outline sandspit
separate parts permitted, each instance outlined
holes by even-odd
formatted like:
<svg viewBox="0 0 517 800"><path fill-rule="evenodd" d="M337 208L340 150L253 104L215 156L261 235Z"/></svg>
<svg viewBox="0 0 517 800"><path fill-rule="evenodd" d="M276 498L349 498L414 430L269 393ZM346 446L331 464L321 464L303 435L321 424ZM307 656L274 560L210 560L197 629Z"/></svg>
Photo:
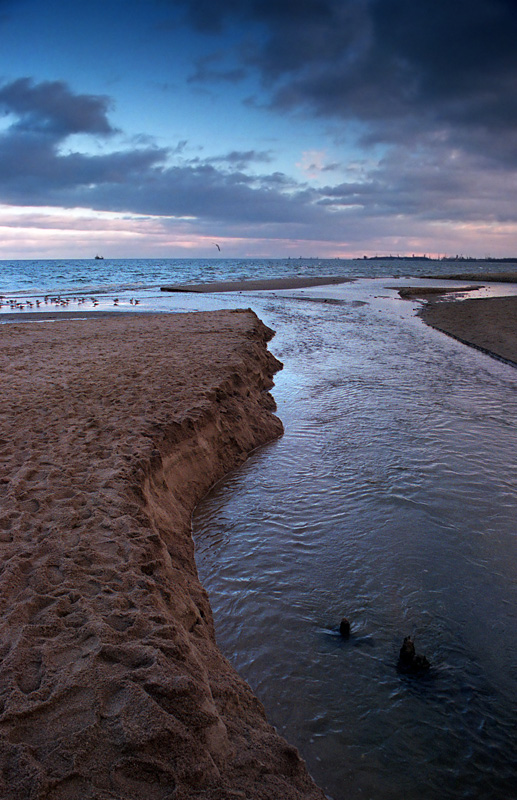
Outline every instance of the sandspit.
<svg viewBox="0 0 517 800"><path fill-rule="evenodd" d="M280 365L265 347L272 334L251 311L171 315L129 315L43 324L9 324L1 327L0 480L1 615L0 620L0 796L5 800L254 800L323 800L294 747L285 742L266 721L263 707L216 647L209 600L197 577L190 523L193 507L216 480L243 461L252 449L282 433L269 390Z"/></svg>
<svg viewBox="0 0 517 800"><path fill-rule="evenodd" d="M402 299L427 299L433 295L440 296L448 294L457 294L474 291L483 288L481 285L468 285L470 286L456 287L417 286L403 287L397 289L397 287L388 287L396 289Z"/></svg>
<svg viewBox="0 0 517 800"><path fill-rule="evenodd" d="M216 282L196 284L180 284L161 287L161 291L176 292L211 293L292 289L328 285L335 285L355 280L353 278L330 276L328 277L310 277L276 278L271 279L223 282Z"/></svg>
<svg viewBox="0 0 517 800"><path fill-rule="evenodd" d="M504 297L480 298L429 303L419 312L424 321L433 327L465 343L491 355L509 362L517 366L517 296L506 296Z"/></svg>
<svg viewBox="0 0 517 800"><path fill-rule="evenodd" d="M439 278L446 280L464 281L511 283L517 283L517 271L507 271L505 272L471 272L440 275ZM437 279L437 275L430 275L425 277Z"/></svg>

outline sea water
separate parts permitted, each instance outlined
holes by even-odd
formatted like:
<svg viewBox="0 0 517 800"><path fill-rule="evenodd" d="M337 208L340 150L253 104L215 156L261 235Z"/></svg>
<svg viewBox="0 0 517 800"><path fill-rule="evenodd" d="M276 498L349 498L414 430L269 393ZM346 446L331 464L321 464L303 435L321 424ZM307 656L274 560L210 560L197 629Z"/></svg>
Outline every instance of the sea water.
<svg viewBox="0 0 517 800"><path fill-rule="evenodd" d="M77 262L80 266L42 262L13 266L13 273L1 272L0 294L14 293L25 299L50 292L70 296L70 307L83 311L93 295L101 308L135 309L130 300L139 297L138 310L176 311L251 306L277 333L270 346L285 367L275 378L274 394L285 429L285 436L254 453L242 468L221 481L197 509L194 522L198 569L213 606L219 645L264 703L271 723L299 748L316 780L334 800L369 798L376 800L475 798L509 800L516 797L517 590L516 473L517 371L426 327L415 315L417 304L399 299L400 275L474 270L475 265L297 261L229 262L220 260L205 268L202 262ZM160 293L159 283L266 278L302 274L362 274L361 280L341 285L300 290L195 296ZM397 672L398 651L405 635L413 635L417 651L428 656L432 669L422 677ZM353 633L347 642L337 634L341 616L349 617Z"/></svg>
<svg viewBox="0 0 517 800"><path fill-rule="evenodd" d="M517 371L428 328L414 316L414 305L398 298L389 281L373 280L282 294L264 301L260 314L278 332L270 347L285 364L273 390L286 431L281 439L255 453L245 466L222 481L197 509L194 526L199 570L214 610L219 644L264 703L272 724L299 748L316 780L334 800L369 798L376 800L476 798L506 800L517 797L517 709L517 538L516 533ZM432 665L429 673L417 677L397 672L398 651L407 634ZM337 630L342 615L351 621L352 638L343 641Z"/></svg>
<svg viewBox="0 0 517 800"><path fill-rule="evenodd" d="M113 306L113 301L117 298L119 309L125 309L131 299L139 299L142 306L149 310L166 309L160 289L164 285L204 282L256 280L281 277L336 276L360 277L445 275L517 269L517 263L503 265L492 262L372 259L294 259L112 259L0 261L0 295L19 298L24 301L51 295L68 299L72 308L74 296L87 299L87 309L92 298L98 301L97 310ZM0 311L6 311L5 304Z"/></svg>

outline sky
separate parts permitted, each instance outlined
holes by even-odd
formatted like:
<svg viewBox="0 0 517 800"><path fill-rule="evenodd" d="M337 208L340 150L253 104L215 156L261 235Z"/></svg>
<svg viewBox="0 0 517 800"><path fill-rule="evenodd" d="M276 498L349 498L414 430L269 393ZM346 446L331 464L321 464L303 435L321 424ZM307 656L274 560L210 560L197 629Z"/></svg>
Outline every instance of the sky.
<svg viewBox="0 0 517 800"><path fill-rule="evenodd" d="M393 254L462 255L500 257L517 256L517 0L87 0L0 0L0 258L133 258L351 257Z"/></svg>

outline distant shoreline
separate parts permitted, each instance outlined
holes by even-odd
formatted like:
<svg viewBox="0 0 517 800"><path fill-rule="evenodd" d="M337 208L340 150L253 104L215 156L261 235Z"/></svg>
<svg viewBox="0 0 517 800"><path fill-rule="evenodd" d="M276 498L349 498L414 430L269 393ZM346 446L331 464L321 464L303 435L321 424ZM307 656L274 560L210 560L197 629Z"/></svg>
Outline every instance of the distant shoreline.
<svg viewBox="0 0 517 800"><path fill-rule="evenodd" d="M483 258L458 256L456 257L445 257L417 256L413 255L409 256L395 256L391 255L379 256L369 256L357 257L350 260L357 261L371 260L412 261L425 261L443 263L443 262L464 263L513 263L517 264L517 257L489 257Z"/></svg>

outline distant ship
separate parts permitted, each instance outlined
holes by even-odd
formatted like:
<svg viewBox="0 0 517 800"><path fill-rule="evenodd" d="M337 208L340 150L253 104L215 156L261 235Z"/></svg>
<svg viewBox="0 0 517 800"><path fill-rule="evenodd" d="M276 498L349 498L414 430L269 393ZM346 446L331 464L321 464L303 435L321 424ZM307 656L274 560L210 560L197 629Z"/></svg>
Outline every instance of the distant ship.
<svg viewBox="0 0 517 800"><path fill-rule="evenodd" d="M97 255L95 256L95 260L103 260L104 258L103 256Z"/></svg>

